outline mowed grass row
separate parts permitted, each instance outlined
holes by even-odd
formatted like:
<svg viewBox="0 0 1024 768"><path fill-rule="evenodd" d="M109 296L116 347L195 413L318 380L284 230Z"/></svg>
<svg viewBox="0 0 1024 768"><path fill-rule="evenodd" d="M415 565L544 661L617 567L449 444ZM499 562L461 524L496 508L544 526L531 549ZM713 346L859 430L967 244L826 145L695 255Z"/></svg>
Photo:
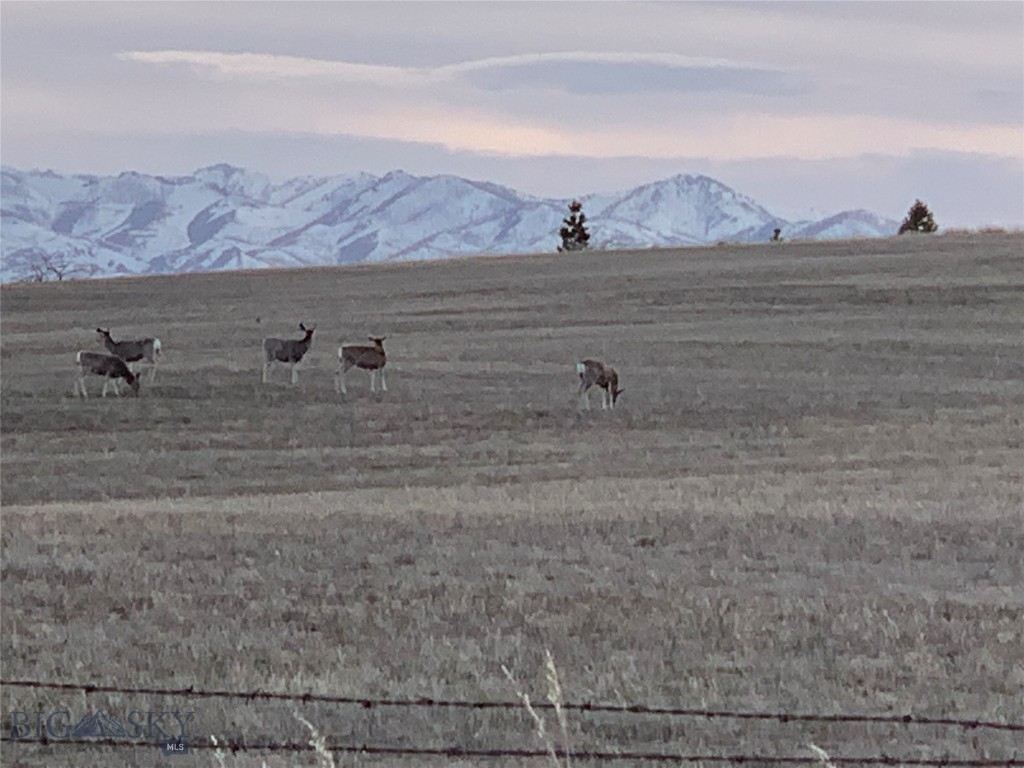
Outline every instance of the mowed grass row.
<svg viewBox="0 0 1024 768"><path fill-rule="evenodd" d="M544 698L543 649L551 649L568 699L755 710L920 713L1024 722L1024 608L1021 415L1024 398L1022 237L941 237L459 261L447 263L6 287L2 292L3 652L5 677L365 695L509 700L515 695L500 666L508 665L534 698ZM805 755L808 740L841 755L1004 757L1013 753L1015 735L957 730L580 716L570 722L576 748ZM531 748L539 745L526 714L392 711L303 706L299 710L336 743ZM308 734L286 705L90 696L4 689L2 706L130 709L192 705L198 733L245 739L303 740ZM155 383L138 398L74 400L74 351L95 348L98 324L120 337L159 335L166 351ZM388 333L389 393L372 396L365 375L351 374L347 399L333 393L336 346ZM585 356L615 364L625 389L615 413L579 412L573 365ZM319 328L295 389L281 367L261 386L260 338L297 335L300 320ZM25 765L124 764L131 752L17 748ZM316 765L314 757L253 755L226 757L228 765Z"/></svg>

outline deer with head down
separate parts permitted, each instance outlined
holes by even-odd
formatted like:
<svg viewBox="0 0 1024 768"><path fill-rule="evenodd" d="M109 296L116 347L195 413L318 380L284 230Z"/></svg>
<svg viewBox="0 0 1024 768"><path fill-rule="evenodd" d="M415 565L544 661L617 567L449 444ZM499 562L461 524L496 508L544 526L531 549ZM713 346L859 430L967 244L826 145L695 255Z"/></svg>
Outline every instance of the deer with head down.
<svg viewBox="0 0 1024 768"><path fill-rule="evenodd" d="M140 377L134 374L123 359L117 356L83 351L79 351L76 356L76 362L79 367L79 376L76 382L75 390L76 394L84 398L88 397L85 382L86 377L91 374L104 377L104 386L102 392L102 397L106 397L108 387L113 386L115 394L120 396L119 380L124 379L131 389L134 395L138 397L140 382Z"/></svg>
<svg viewBox="0 0 1024 768"><path fill-rule="evenodd" d="M618 396L625 390L618 388L618 375L614 368L596 360L588 359L577 364L576 369L580 379L578 393L586 410L590 410L589 391L595 385L602 389L602 410L613 409Z"/></svg>

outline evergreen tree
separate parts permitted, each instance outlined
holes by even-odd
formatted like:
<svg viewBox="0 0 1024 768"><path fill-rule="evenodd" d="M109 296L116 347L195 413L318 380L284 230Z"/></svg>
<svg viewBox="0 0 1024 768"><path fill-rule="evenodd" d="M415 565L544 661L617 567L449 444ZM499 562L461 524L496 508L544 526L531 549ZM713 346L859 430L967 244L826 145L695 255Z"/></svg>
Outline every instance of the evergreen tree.
<svg viewBox="0 0 1024 768"><path fill-rule="evenodd" d="M559 230L562 243L558 248L558 252L585 250L588 246L590 235L585 226L586 217L582 210L582 204L574 200L569 206L570 215L563 220L563 227Z"/></svg>
<svg viewBox="0 0 1024 768"><path fill-rule="evenodd" d="M932 213L926 205L921 200L916 200L910 209L906 217L900 226L898 234L902 234L906 232L934 233L938 228L936 224Z"/></svg>

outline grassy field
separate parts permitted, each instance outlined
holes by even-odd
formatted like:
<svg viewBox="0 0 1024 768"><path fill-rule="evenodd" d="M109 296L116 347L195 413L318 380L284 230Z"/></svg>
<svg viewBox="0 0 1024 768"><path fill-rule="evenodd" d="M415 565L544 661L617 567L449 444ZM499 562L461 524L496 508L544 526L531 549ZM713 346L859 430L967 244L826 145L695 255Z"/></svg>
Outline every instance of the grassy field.
<svg viewBox="0 0 1024 768"><path fill-rule="evenodd" d="M515 699L502 665L537 699L544 698L544 650L551 649L567 700L795 712L902 713L1024 722L1024 432L1024 237L975 235L462 260L440 263L6 286L0 293L3 677L142 686L282 690L356 696ZM823 725L575 714L569 724L575 749L806 755L808 741L842 756L1006 758L1022 734L917 726ZM540 745L525 711L439 711L300 705L299 712L335 743L521 749ZM2 709L126 712L150 708L195 710L192 738L303 741L309 734L287 704L50 692L6 687ZM130 398L73 397L77 349L100 350L94 329L101 324L117 338L158 335L165 350L155 382ZM163 764L153 749L2 745L9 765ZM363 372L351 373L347 398L333 392L337 345L387 333L389 392L373 396ZM625 391L615 412L579 410L574 363L587 356L615 365ZM295 388L283 367L260 384L262 336L298 337L300 321L318 326ZM340 765L513 765L509 760L348 757ZM230 766L316 764L316 756L241 754L222 759ZM181 764L218 764L206 753L181 758Z"/></svg>

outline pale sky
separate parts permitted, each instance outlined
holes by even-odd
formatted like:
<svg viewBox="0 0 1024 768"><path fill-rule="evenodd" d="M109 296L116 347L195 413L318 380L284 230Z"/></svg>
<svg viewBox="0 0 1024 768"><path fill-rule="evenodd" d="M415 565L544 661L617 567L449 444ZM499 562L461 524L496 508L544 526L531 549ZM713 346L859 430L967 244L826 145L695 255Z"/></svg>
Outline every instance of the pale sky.
<svg viewBox="0 0 1024 768"><path fill-rule="evenodd" d="M174 176L223 161L276 177L404 170L417 175L448 173L504 184L530 194L555 198L616 191L681 173L705 173L751 196L778 214L863 208L899 220L917 197L927 201L941 226L1024 225L1024 2L756 2L752 3L484 2L4 2L0 6L0 152L4 165L69 173L115 174L127 170Z"/></svg>

